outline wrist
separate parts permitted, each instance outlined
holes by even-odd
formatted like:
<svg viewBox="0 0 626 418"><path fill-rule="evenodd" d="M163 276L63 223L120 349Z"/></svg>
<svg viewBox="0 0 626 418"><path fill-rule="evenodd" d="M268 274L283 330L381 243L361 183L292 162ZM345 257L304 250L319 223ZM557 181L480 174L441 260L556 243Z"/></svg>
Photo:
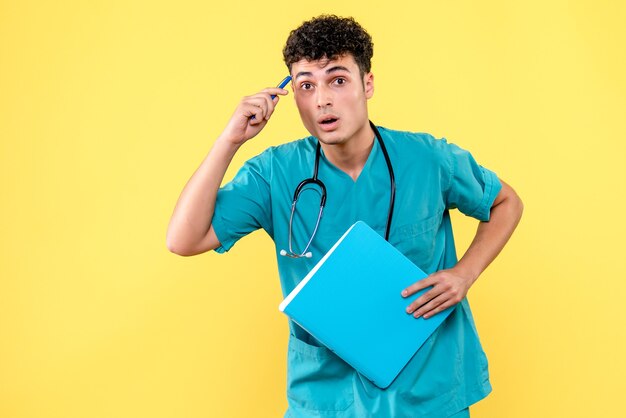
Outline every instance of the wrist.
<svg viewBox="0 0 626 418"><path fill-rule="evenodd" d="M235 154L244 142L245 141L240 141L235 138L223 134L218 137L214 143L214 148L218 148L226 152L230 153Z"/></svg>
<svg viewBox="0 0 626 418"><path fill-rule="evenodd" d="M456 266L453 269L457 275L467 280L471 286L478 278L481 272L477 269L471 268L472 267L465 264L467 263L458 262Z"/></svg>

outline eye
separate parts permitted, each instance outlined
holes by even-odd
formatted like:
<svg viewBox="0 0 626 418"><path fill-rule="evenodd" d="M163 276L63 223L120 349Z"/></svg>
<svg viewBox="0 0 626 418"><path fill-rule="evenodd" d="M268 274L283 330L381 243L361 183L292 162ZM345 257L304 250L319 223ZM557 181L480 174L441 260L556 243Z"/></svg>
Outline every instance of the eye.
<svg viewBox="0 0 626 418"><path fill-rule="evenodd" d="M312 84L307 82L305 82L301 84L301 89L306 90L310 90L312 88Z"/></svg>
<svg viewBox="0 0 626 418"><path fill-rule="evenodd" d="M346 83L347 81L346 79L342 77L339 77L334 80L335 84L340 85L342 85Z"/></svg>

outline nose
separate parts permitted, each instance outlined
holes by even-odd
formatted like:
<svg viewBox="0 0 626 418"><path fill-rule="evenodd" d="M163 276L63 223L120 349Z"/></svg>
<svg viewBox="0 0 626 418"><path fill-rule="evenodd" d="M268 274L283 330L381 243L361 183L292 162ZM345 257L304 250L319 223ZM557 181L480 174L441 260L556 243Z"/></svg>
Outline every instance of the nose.
<svg viewBox="0 0 626 418"><path fill-rule="evenodd" d="M332 97L330 89L322 85L320 86L319 86L316 92L317 93L316 98L317 106L318 108L322 108L330 106L332 106Z"/></svg>

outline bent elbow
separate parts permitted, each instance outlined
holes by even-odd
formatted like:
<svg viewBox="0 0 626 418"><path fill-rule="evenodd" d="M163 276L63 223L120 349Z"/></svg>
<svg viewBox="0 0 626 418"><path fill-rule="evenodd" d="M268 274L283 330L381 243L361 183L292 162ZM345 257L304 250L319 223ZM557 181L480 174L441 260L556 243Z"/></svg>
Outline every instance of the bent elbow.
<svg viewBox="0 0 626 418"><path fill-rule="evenodd" d="M190 256L195 255L187 246L181 245L170 237L168 236L166 239L166 246L168 250L172 253L177 255L186 257Z"/></svg>
<svg viewBox="0 0 626 418"><path fill-rule="evenodd" d="M518 213L518 217L521 218L522 215L524 210L524 204L523 202L517 193L515 193L515 206Z"/></svg>
<svg viewBox="0 0 626 418"><path fill-rule="evenodd" d="M520 222L524 209L524 204L520 197L519 196L514 190L513 192L511 202L511 210L513 215L516 219L516 225Z"/></svg>

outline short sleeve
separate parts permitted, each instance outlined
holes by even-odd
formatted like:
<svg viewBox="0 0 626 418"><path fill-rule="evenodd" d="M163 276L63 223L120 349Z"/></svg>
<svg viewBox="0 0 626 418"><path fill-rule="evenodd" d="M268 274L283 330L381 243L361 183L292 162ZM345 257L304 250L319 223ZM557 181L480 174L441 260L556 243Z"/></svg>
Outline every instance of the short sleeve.
<svg viewBox="0 0 626 418"><path fill-rule="evenodd" d="M490 210L493 203L502 186L496 174L478 164L469 152L453 144L448 143L445 147L447 154L449 177L449 184L445 192L446 208L451 209L457 208L464 214L482 221L488 221L490 217Z"/></svg>
<svg viewBox="0 0 626 418"><path fill-rule="evenodd" d="M212 226L221 245L214 250L220 254L228 251L242 237L260 228L264 229L272 236L270 185L271 166L270 162L271 154L269 149L261 154L247 161L231 181L219 189L216 200L215 209L212 221Z"/></svg>

